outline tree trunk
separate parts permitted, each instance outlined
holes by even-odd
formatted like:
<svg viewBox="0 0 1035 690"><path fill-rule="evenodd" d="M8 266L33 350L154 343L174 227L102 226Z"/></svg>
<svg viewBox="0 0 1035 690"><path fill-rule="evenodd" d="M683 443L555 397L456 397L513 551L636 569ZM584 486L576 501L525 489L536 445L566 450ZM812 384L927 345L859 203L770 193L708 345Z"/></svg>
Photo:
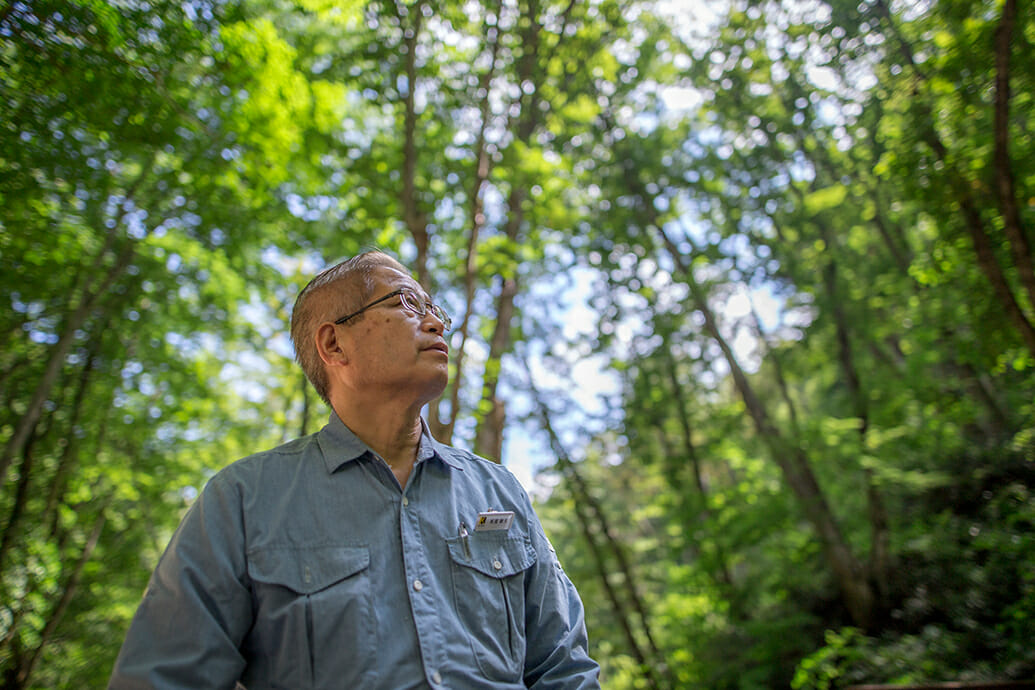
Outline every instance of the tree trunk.
<svg viewBox="0 0 1035 690"><path fill-rule="evenodd" d="M483 380L480 408L481 413L476 429L474 449L477 454L499 461L499 457L486 454L502 446L503 416L499 408L500 402L496 395L503 355L511 348L511 324L515 310L515 298L519 291L516 265L512 275L503 277L497 304L497 318L492 337ZM536 83L536 69L541 37L537 3L533 0L526 9L524 21L519 24L523 51L518 61L517 79L519 83ZM508 216L504 233L513 246L518 244L524 220L524 205L527 195L521 179L514 179L507 200ZM515 141L528 144L540 120L538 89L529 94L522 92L520 113L515 128Z"/></svg>
<svg viewBox="0 0 1035 690"><path fill-rule="evenodd" d="M950 173L953 178L953 186L960 197L960 204L977 258L978 265L992 286L1000 304L1011 318L1030 352L1035 357L1035 326L1027 317L1015 296L994 254L993 247L977 209L969 192L958 178Z"/></svg>
<svg viewBox="0 0 1035 690"><path fill-rule="evenodd" d="M910 259L893 236L889 228L888 224L885 220L876 193L872 194L875 208L873 222L895 264L901 273L915 282L915 280L909 273Z"/></svg>
<svg viewBox="0 0 1035 690"><path fill-rule="evenodd" d="M675 360L666 342L663 348L668 378L680 423L683 452L690 462L696 487L702 502L701 519L706 521L712 516L711 499L703 478L701 463L693 437L693 431L690 419L689 407L684 389L679 379ZM712 541L710 544L714 550L719 569L719 582L731 594L733 586L733 579L724 549L719 541ZM731 606L735 603L730 596Z"/></svg>
<svg viewBox="0 0 1035 690"><path fill-rule="evenodd" d="M834 323L838 348L838 359L853 407L853 413L859 421L859 447L865 449L869 424L869 405L855 362L849 328L838 283L838 263L833 254L833 234L821 218L816 223L820 228L820 234L827 248L828 258L822 272L828 300ZM871 536L869 570L882 601L874 608L883 610L890 590L890 539L886 507L872 470L865 468L864 473Z"/></svg>
<svg viewBox="0 0 1035 690"><path fill-rule="evenodd" d="M423 2L419 2L403 16L401 12L397 15L402 26L406 28L404 32L406 92L404 98L404 130L403 135L401 204L403 220L414 241L417 251L415 270L417 281L427 290L430 286L430 277L428 271L428 256L430 240L426 223L426 214L421 208L417 193L416 173L417 167L416 126L415 96L417 79L416 56L423 15ZM412 17L412 26L407 26L408 17Z"/></svg>
<svg viewBox="0 0 1035 690"><path fill-rule="evenodd" d="M97 544L106 521L105 511L110 500L109 498L102 507L91 532L83 548L71 574L63 589L62 595L40 635L39 643L30 655L24 660L19 669L16 678L18 688L28 688L32 673L46 645L50 642L68 607L77 591L83 571Z"/></svg>
<svg viewBox="0 0 1035 690"><path fill-rule="evenodd" d="M485 222L482 191L488 179L492 167L487 145L487 134L491 113L491 83L495 75L499 49L499 33L497 27L486 24L484 29L491 56L489 67L480 76L479 89L484 95L480 105L480 125L474 149L475 161L470 193L469 231L464 267L464 296L465 312L458 331L460 342L453 359L454 373L449 388L449 416L444 422L441 418L441 410L437 401L431 405L429 412L429 422L434 436L444 443L451 443L457 419L459 415L461 386L464 379L466 359L465 354L470 331L477 285L477 262L479 237Z"/></svg>
<svg viewBox="0 0 1035 690"><path fill-rule="evenodd" d="M800 438L800 427L798 418L797 407L791 394L784 373L782 358L772 346L767 335L764 331L762 322L755 307L754 301L749 297L750 309L756 336L765 346L764 359L772 364L774 378L781 396L787 408L789 422L791 426L791 432L794 438Z"/></svg>
<svg viewBox="0 0 1035 690"><path fill-rule="evenodd" d="M0 459L0 486L6 479L7 471L14 456L21 452L41 414L45 403L56 382L66 358L75 340L77 332L85 322L97 299L120 278L128 266L134 253L133 243L128 242L116 258L113 266L105 271L100 269L108 249L108 244L101 250L94 262L96 270L90 273L103 275L101 282L92 288L84 288L79 302L69 313L58 341L51 349L44 369L25 411L19 419Z"/></svg>
<svg viewBox="0 0 1035 690"><path fill-rule="evenodd" d="M1017 11L1017 0L1005 0L1001 20L996 32L995 45L996 70L995 85L994 148L995 181L1004 230L1010 246L1020 281L1026 290L1030 305L1035 309L1035 268L1033 264L1031 245L1020 214L1009 148L1010 72L1011 42Z"/></svg>
<svg viewBox="0 0 1035 690"><path fill-rule="evenodd" d="M5 563L8 553L14 544L15 536L22 519L28 499L30 483L35 456L33 450L34 442L43 434L30 433L29 438L22 448L22 459L13 503L3 533L0 537L0 575L4 572ZM35 425L30 432L35 432Z"/></svg>
<svg viewBox="0 0 1035 690"><path fill-rule="evenodd" d="M801 447L787 442L773 423L767 411L744 373L729 344L721 333L714 315L681 252L664 231L657 229L672 259L685 280L696 308L703 315L705 329L721 350L730 369L731 375L759 435L779 467L788 485L820 539L826 558L841 591L841 597L855 624L867 630L872 625L876 600L867 577L848 545L812 470L808 459Z"/></svg>
<svg viewBox="0 0 1035 690"><path fill-rule="evenodd" d="M635 659L640 666L649 686L656 689L662 687L655 671L656 665L667 671L668 667L656 644L645 606L636 588L637 579L620 543L615 537L603 508L590 492L585 482L552 426L549 411L535 385L526 359L522 358L527 383L543 428L547 433L562 473L567 477L581 531L590 548L599 577ZM616 561L626 593L648 646L648 650L643 649L634 631L631 615L627 610L622 598L614 587L609 577L610 569L606 563L606 555L595 535L602 535L608 549ZM595 532L592 527L594 520L598 528Z"/></svg>
<svg viewBox="0 0 1035 690"><path fill-rule="evenodd" d="M932 125L936 121L929 105L918 97L915 104L918 111L917 124L921 131L920 135L945 167L946 178L956 198L980 268L993 289L995 296L1012 321L1030 352L1035 356L1035 327L1016 298L995 256L993 247L972 190L976 187L971 178L957 168L948 157L948 149ZM997 183L1005 226L1010 226L1009 207L1015 203L1015 195L1006 188L1012 186L1012 179L1001 177L1010 174L1006 122L1009 100L1008 70L1009 44L1014 14L1016 10L1015 0L1007 0L1004 6L1004 14L996 35L996 77L995 150ZM916 63L911 47L897 29L885 0L875 0L873 7L895 37L902 55L916 76L918 93L920 83L926 80L926 76ZM1018 251L1027 250L1017 269L1023 274L1031 272L1031 251L1017 217L1016 231L1019 235L1011 244L1016 262ZM1003 156L1003 164L999 165L999 156ZM1028 286L1026 274L1023 283ZM1035 286L1035 277L1030 280Z"/></svg>
<svg viewBox="0 0 1035 690"><path fill-rule="evenodd" d="M509 349L511 324L515 312L514 299L518 291L517 279L503 279L500 294L497 302L497 317L492 337L489 344L489 352L484 375L481 399L484 410L477 424L474 446L474 453L498 462L500 455L495 455L496 449L502 447L503 419L501 408L502 403L496 395L499 380L503 354Z"/></svg>
<svg viewBox="0 0 1035 690"><path fill-rule="evenodd" d="M80 446L80 440L76 430L82 417L83 408L90 379L92 376L103 341L103 337L97 337L91 340L72 405L71 416L68 423L68 440L64 447L48 492L48 496L43 513L43 521L50 525L49 533L53 536L56 532L59 524L58 507L64 492L69 477L78 463ZM100 329L102 333L106 330L107 320Z"/></svg>

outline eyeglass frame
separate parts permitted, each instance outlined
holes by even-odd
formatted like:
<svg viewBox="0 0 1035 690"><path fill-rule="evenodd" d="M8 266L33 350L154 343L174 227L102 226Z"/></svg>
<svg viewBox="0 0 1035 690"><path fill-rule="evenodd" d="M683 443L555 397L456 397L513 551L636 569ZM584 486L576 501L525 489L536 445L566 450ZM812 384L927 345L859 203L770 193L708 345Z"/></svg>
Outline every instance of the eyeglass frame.
<svg viewBox="0 0 1035 690"><path fill-rule="evenodd" d="M347 321L363 313L373 307L394 297L399 296L402 307L422 317L426 316L429 312L443 323L443 332L449 331L452 324L452 319L444 309L430 300L421 298L417 292L408 288L401 288L373 301L354 312L332 322L336 325L342 325ZM411 303L410 296L417 301L416 305Z"/></svg>

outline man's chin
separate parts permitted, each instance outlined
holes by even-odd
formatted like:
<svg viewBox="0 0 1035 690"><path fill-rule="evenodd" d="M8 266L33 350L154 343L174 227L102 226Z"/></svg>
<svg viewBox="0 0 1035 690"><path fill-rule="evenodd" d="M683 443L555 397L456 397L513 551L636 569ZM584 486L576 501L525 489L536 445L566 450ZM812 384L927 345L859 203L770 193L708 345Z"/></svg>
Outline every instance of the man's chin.
<svg viewBox="0 0 1035 690"><path fill-rule="evenodd" d="M448 367L444 367L440 375L428 381L425 387L425 395L426 401L434 400L440 397L445 390L448 382Z"/></svg>

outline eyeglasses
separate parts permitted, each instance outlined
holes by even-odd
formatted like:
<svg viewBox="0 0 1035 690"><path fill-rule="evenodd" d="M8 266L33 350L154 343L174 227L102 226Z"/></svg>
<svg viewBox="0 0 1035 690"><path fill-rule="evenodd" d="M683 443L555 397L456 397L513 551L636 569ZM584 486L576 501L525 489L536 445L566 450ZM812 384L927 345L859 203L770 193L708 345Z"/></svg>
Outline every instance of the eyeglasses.
<svg viewBox="0 0 1035 690"><path fill-rule="evenodd" d="M408 289L398 289L368 304L357 311L337 319L334 323L340 325L371 308L394 297L399 296L401 306L422 317L426 316L429 312L442 322L445 332L450 329L452 321L448 314L441 307L422 297L417 293Z"/></svg>

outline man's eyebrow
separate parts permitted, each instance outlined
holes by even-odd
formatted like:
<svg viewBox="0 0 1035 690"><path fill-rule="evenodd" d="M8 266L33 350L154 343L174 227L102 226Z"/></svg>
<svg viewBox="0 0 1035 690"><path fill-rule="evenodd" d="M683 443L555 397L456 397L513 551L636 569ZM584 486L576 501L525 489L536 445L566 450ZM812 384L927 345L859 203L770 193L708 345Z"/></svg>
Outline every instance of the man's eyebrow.
<svg viewBox="0 0 1035 690"><path fill-rule="evenodd" d="M408 286L400 289L402 289L415 294L422 299L428 301L433 301L430 295L421 287L416 287Z"/></svg>

